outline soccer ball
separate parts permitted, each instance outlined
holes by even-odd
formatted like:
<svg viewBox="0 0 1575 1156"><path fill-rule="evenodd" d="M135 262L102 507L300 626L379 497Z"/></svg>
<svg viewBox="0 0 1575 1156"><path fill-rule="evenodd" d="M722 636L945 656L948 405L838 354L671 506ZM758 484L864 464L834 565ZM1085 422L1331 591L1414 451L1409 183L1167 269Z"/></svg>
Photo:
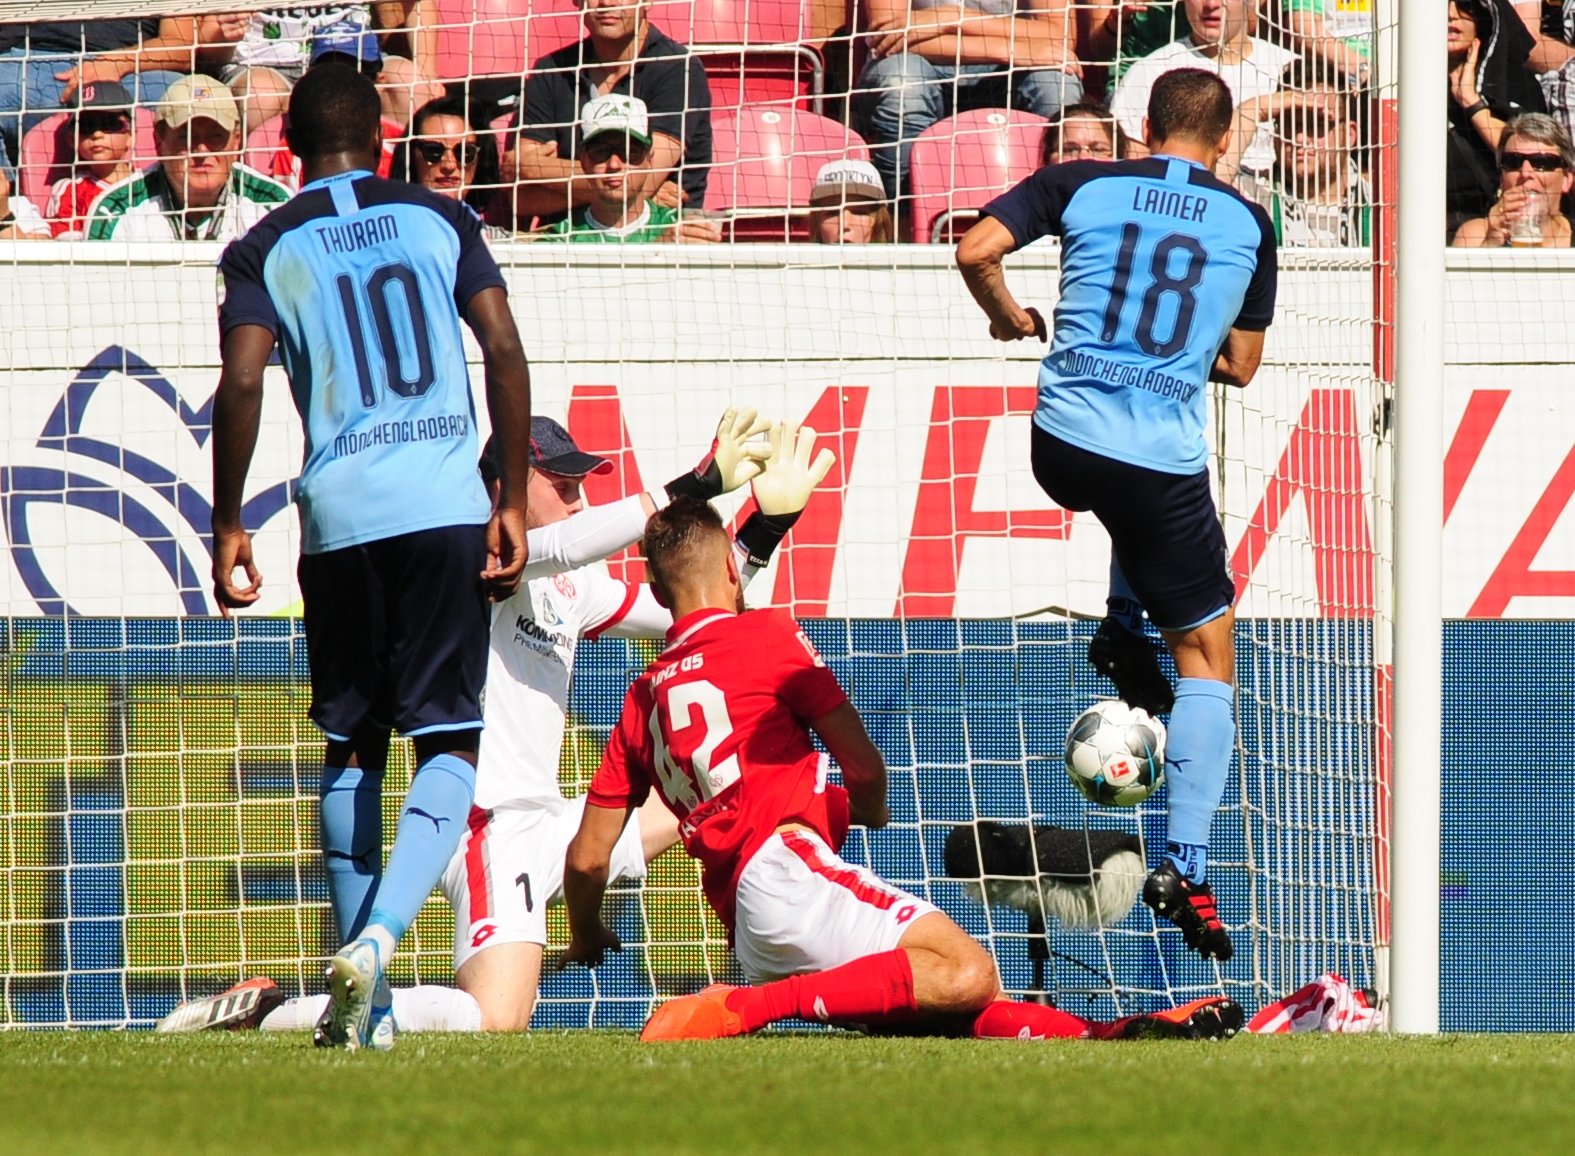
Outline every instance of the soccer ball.
<svg viewBox="0 0 1575 1156"><path fill-rule="evenodd" d="M1166 734L1164 725L1145 711L1115 700L1102 701L1080 714L1071 726L1065 744L1065 762L1072 784L1090 801L1102 805L1134 806L1149 798L1162 783Z"/></svg>

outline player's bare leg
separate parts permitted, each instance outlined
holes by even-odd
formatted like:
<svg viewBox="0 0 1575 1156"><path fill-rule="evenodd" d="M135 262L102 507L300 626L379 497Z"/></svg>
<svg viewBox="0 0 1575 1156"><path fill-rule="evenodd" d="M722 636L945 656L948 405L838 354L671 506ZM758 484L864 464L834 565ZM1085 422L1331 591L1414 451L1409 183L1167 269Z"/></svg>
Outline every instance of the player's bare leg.
<svg viewBox="0 0 1575 1156"><path fill-rule="evenodd" d="M1175 660L1179 676L1166 749L1169 824L1166 858L1150 876L1144 888L1144 901L1149 907L1181 929L1187 945L1206 958L1229 960L1234 953L1230 935L1219 920L1212 891L1206 881L1206 860L1210 828L1223 791L1235 738L1234 708L1234 612L1228 607L1221 615L1188 630L1163 632Z"/></svg>
<svg viewBox="0 0 1575 1156"><path fill-rule="evenodd" d="M481 1010L481 1031L524 1031L528 1028L536 1000L542 971L543 947L537 943L516 943L489 945L466 960L456 974L456 986L473 997Z"/></svg>

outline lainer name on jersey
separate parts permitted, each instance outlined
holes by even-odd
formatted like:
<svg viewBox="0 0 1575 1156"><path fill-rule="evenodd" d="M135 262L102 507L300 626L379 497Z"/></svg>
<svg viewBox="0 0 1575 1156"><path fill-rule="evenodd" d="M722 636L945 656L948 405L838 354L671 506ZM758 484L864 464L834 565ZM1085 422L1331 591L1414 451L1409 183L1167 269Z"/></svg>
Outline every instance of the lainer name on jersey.
<svg viewBox="0 0 1575 1156"><path fill-rule="evenodd" d="M1140 185L1134 189L1133 209L1140 212L1165 215L1188 221L1202 221L1208 204L1204 197L1158 187Z"/></svg>
<svg viewBox="0 0 1575 1156"><path fill-rule="evenodd" d="M329 225L313 229L326 254L345 253L398 238L399 234L396 220L393 214L382 214L377 216L340 225Z"/></svg>

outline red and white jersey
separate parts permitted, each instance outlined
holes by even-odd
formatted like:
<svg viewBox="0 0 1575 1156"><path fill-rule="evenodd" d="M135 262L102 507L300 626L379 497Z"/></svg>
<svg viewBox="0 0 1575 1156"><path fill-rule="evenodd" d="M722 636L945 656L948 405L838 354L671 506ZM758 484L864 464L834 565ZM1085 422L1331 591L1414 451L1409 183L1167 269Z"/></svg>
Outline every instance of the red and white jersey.
<svg viewBox="0 0 1575 1156"><path fill-rule="evenodd" d="M45 212L52 235L57 238L65 236L69 239L82 236L92 206L99 196L114 183L89 175L59 179L52 187Z"/></svg>
<svg viewBox="0 0 1575 1156"><path fill-rule="evenodd" d="M668 630L668 646L632 686L589 792L590 803L617 809L642 803L653 786L680 820L685 849L702 864L705 894L727 927L734 927L736 880L751 856L785 823L802 823L835 848L841 845L848 827L846 792L826 783L827 757L814 749L808 724L846 702L844 691L792 617L782 609L736 613L710 608L688 615Z"/></svg>
<svg viewBox="0 0 1575 1156"><path fill-rule="evenodd" d="M602 562L568 571L527 581L494 611L486 681L485 723L479 754L475 806L485 809L541 800L562 800L558 772L574 660L581 638L594 638L606 632L659 638L671 619L644 588L613 579Z"/></svg>

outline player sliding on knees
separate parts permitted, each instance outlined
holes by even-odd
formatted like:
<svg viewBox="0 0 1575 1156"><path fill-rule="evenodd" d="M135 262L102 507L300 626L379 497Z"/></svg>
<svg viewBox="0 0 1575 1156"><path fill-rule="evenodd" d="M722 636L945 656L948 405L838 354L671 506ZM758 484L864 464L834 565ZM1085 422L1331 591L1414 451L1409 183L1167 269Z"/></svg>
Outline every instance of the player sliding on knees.
<svg viewBox="0 0 1575 1156"><path fill-rule="evenodd" d="M1051 348L1041 367L1031 446L1033 472L1046 493L1065 509L1094 512L1112 541L1111 612L1090 649L1090 658L1137 705L1152 710L1168 707L1169 690L1141 636L1143 609L1159 628L1179 671L1167 743L1168 841L1165 859L1145 882L1144 901L1180 928L1187 944L1206 958L1229 960L1234 950L1206 879L1208 843L1234 746L1234 585L1207 472L1206 381L1245 387L1258 369L1276 298L1276 253L1273 226L1265 212L1213 176L1213 167L1230 143L1233 116L1231 92L1216 75L1198 69L1177 69L1155 81L1146 119L1148 158L1107 164L1077 162L1046 167L989 204L958 246L957 261L969 290L989 318L991 336L1004 342L1046 334L1038 311L1021 307L1007 287L1001 262L1005 255L1049 234L1062 237L1061 282Z"/></svg>
<svg viewBox="0 0 1575 1156"><path fill-rule="evenodd" d="M673 621L646 588L614 580L597 561L638 541L649 515L677 494L705 498L751 483L758 510L740 528L733 547L745 579L764 567L835 461L829 449L814 454L816 432L807 428L773 426L765 444L749 440L767 428L752 410L728 411L721 420L711 452L696 470L676 478L662 493L637 495L596 509L583 510L583 478L612 470L610 461L582 451L558 422L536 416L529 445L526 583L495 610L486 682L489 726L481 742L476 794L463 837L439 884L455 913L456 988L433 985L392 989L393 1018L400 1030L525 1030L534 1009L546 937L546 908L560 899L564 852L580 821L584 799L565 800L556 777L578 640L604 635L658 639ZM327 1004L327 995L286 1000L272 980L259 976L217 995L182 1004L158 1026L164 1031L248 1028L299 1030L314 1026ZM677 820L658 800L651 800L612 853L614 878L641 878L648 862L677 841ZM490 442L482 454L482 478L496 494L494 446Z"/></svg>
<svg viewBox="0 0 1575 1156"><path fill-rule="evenodd" d="M852 704L802 631L784 610L744 611L741 574L719 516L704 502L677 501L651 518L643 541L652 593L674 616L664 651L633 685L590 788L580 829L569 846L563 887L572 938L561 960L595 967L620 942L601 919L601 904L618 845L653 790L678 818L684 847L700 864L706 898L726 926L750 987L717 986L661 1004L640 1037L647 1041L736 1037L789 1018L951 1033L960 1021L986 1038L1229 1036L1241 1027L1242 1010L1226 998L1204 999L1158 1014L1097 1024L1046 1006L1005 1000L992 958L942 911L836 855L852 821L879 828L888 822L886 767ZM816 735L841 769L846 788L827 782L828 758L814 749Z"/></svg>

